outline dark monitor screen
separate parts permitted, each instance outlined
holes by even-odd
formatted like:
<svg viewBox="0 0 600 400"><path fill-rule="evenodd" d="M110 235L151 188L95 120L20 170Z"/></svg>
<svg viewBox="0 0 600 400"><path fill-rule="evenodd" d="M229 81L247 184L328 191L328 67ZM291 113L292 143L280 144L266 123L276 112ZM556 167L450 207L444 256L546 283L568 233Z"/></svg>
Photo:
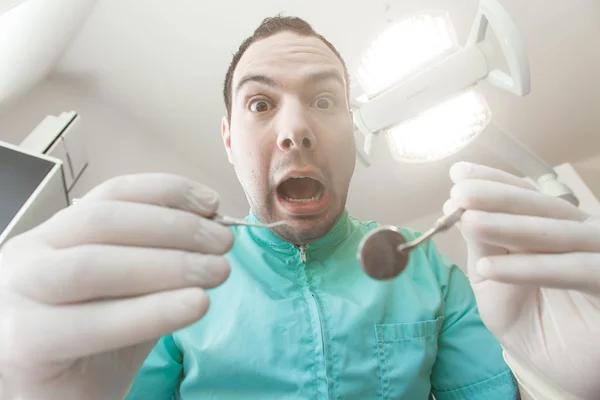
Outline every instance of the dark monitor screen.
<svg viewBox="0 0 600 400"><path fill-rule="evenodd" d="M29 155L0 145L0 232L4 231L10 222L28 199L56 164L52 162Z"/></svg>

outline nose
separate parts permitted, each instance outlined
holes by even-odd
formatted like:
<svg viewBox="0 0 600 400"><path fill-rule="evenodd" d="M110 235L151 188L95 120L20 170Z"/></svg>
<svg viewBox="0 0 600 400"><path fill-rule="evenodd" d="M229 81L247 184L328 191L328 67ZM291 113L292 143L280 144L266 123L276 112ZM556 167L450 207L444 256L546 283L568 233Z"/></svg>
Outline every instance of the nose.
<svg viewBox="0 0 600 400"><path fill-rule="evenodd" d="M312 151L316 148L317 140L310 126L309 121L303 106L295 102L287 104L280 106L277 128L278 128L278 136L277 140L278 146L282 151L305 150Z"/></svg>

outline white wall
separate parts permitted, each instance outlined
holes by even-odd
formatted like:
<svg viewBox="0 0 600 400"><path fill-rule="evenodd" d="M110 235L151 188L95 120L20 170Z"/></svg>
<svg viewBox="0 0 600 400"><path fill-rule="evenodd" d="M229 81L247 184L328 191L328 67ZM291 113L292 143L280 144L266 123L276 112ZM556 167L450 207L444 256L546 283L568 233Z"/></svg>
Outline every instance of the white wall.
<svg viewBox="0 0 600 400"><path fill-rule="evenodd" d="M219 190L219 171L202 171L194 165L194 160L187 159L174 152L169 144L161 140L159 135L153 134L152 129L142 125L86 91L69 84L46 79L24 96L18 102L0 110L0 140L18 145L35 127L48 114L58 115L62 111L76 110L81 116L81 123L86 136L86 143L89 156L89 165L72 192L74 197L79 197L100 183L112 177L130 173L155 172L166 172L188 177ZM232 199L222 198L221 203L222 212L240 216L245 216L248 210L246 199ZM203 156L199 148L198 157Z"/></svg>

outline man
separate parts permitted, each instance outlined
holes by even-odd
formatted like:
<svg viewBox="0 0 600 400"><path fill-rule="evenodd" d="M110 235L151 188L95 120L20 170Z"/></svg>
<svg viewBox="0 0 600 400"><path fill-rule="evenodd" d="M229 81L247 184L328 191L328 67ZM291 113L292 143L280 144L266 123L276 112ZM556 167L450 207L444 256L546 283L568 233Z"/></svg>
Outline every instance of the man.
<svg viewBox="0 0 600 400"><path fill-rule="evenodd" d="M599 270L599 228L583 213L563 200L541 195L517 177L481 166L458 164L450 172L456 184L443 211L466 208L460 227L469 245L469 280L429 243L414 252L407 270L393 281L378 282L364 275L355 257L359 240L378 225L351 219L344 206L355 162L352 122L348 99L348 71L336 49L301 19L278 17L265 20L234 57L224 87L227 114L222 123L223 142L251 207L250 221L287 223L272 229L220 226L210 219L218 210L218 196L212 190L176 176L138 175L117 178L95 188L81 202L7 244L2 259L0 367L10 399L195 399L204 398L299 399L427 399L509 399L534 395L538 398L599 398L600 385L595 377L600 365L600 350L594 335L598 335L599 282L588 277ZM409 240L418 234L402 228Z"/></svg>

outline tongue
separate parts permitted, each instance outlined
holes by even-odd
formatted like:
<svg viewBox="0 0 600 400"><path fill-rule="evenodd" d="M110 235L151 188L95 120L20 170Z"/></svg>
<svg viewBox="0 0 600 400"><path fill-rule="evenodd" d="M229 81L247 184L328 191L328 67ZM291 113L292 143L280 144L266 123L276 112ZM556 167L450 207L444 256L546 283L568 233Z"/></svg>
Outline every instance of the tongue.
<svg viewBox="0 0 600 400"><path fill-rule="evenodd" d="M316 181L310 178L291 178L284 182L280 185L279 190L280 194L284 197L292 199L309 199L316 196L319 192L320 188L320 184Z"/></svg>

